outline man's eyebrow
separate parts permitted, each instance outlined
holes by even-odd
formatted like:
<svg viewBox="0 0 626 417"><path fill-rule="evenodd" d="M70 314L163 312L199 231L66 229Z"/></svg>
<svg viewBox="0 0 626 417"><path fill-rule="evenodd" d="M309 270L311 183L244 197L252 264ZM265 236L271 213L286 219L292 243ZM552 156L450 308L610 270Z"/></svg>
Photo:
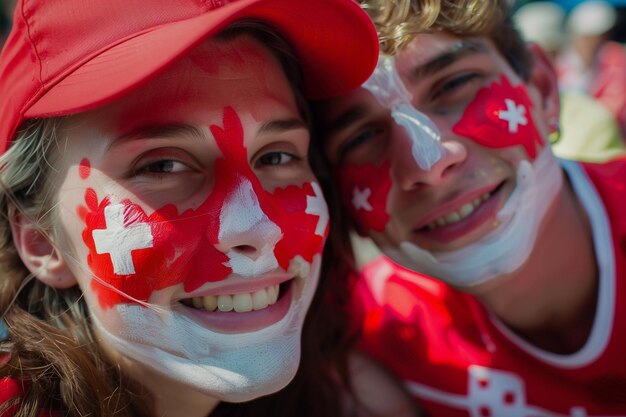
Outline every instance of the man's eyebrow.
<svg viewBox="0 0 626 417"><path fill-rule="evenodd" d="M147 125L136 128L118 137L110 144L109 149L114 148L119 145L133 139L140 139L162 138L173 137L182 135L198 139L203 139L207 136L202 131L193 125L182 123L170 123L166 124L159 124Z"/></svg>
<svg viewBox="0 0 626 417"><path fill-rule="evenodd" d="M488 49L485 44L477 40L464 40L453 44L446 50L435 56L427 62L416 67L410 72L410 81L415 82L423 78L430 76L451 65L455 62L461 59L471 55L487 53Z"/></svg>
<svg viewBox="0 0 626 417"><path fill-rule="evenodd" d="M272 120L262 124L257 133L258 135L267 134L275 134L297 129L304 129L309 130L309 128L305 122L297 118L291 118L293 119L276 120Z"/></svg>
<svg viewBox="0 0 626 417"><path fill-rule="evenodd" d="M363 105L356 105L351 107L347 110L343 112L337 117L325 126L324 131L324 135L327 137L331 137L341 131L348 127L359 120L365 117L367 113L367 108Z"/></svg>

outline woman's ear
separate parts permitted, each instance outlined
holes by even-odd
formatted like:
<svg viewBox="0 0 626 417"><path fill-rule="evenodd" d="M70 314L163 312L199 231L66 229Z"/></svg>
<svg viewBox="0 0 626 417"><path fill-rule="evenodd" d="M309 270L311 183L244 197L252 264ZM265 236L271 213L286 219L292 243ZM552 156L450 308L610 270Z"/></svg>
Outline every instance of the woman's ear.
<svg viewBox="0 0 626 417"><path fill-rule="evenodd" d="M50 242L48 238L35 223L34 221L26 216L16 212L11 219L11 227L14 243L20 257L23 263L34 276L47 285L57 288L69 288L73 286L77 283L76 279L68 267L65 260L58 249Z"/></svg>
<svg viewBox="0 0 626 417"><path fill-rule="evenodd" d="M560 100L557 76L552 61L541 47L535 44L529 44L529 50L533 58L533 63L530 75L529 84L535 87L541 96L541 111L545 118L545 122L550 130L558 130L558 124L560 113Z"/></svg>

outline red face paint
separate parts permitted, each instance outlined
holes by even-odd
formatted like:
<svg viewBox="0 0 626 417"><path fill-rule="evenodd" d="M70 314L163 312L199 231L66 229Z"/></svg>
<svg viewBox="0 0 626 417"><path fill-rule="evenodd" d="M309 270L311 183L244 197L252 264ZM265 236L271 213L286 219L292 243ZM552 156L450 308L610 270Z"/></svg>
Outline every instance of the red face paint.
<svg viewBox="0 0 626 417"><path fill-rule="evenodd" d="M188 293L205 283L223 280L233 272L227 265L228 257L217 248L222 207L228 196L244 180L249 181L263 211L282 231L282 239L275 245L274 252L280 266L286 270L292 258L298 254L310 263L316 253L321 253L327 231L321 236L314 233L320 216L305 213L308 200L316 195L310 183L301 187L294 185L274 190L271 194L264 189L248 163L247 152L243 142L243 130L239 117L231 108L225 108L222 127L211 125L210 129L223 155L214 164L215 185L212 192L200 207L180 213L173 204L168 204L148 216L140 206L127 199L113 205L110 196L99 200L93 188L85 191L85 206L80 206L77 211L86 224L82 237L89 250L87 262L92 271L101 281L94 279L92 285L103 309L122 303L132 302L130 298L146 302L154 291L181 284ZM128 261L125 267L115 260L121 257ZM127 238L115 240L114 230ZM117 222L113 221L113 212L117 213Z"/></svg>
<svg viewBox="0 0 626 417"><path fill-rule="evenodd" d="M486 147L495 148L503 148L518 145L522 145L530 159L535 160L537 153L536 143L543 146L545 142L536 128L531 114L532 104L524 85L513 87L508 79L502 76L499 84L495 82L488 87L480 90L473 101L466 109L462 117L452 130L457 134L469 138Z"/></svg>
<svg viewBox="0 0 626 417"><path fill-rule="evenodd" d="M339 175L340 181L341 198L355 222L357 231L364 236L370 229L383 233L389 219L386 207L388 195L391 188L390 165L388 161L378 167L369 164L363 165L347 164L341 167Z"/></svg>
<svg viewBox="0 0 626 417"><path fill-rule="evenodd" d="M91 171L91 167L89 159L83 158L80 163L78 168L79 172L79 175L81 179L87 179L90 175Z"/></svg>

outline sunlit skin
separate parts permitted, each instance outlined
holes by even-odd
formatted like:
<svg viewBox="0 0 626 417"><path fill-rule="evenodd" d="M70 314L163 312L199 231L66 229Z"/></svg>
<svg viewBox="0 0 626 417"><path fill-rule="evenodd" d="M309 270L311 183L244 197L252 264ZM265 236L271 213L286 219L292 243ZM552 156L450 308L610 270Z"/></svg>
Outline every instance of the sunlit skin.
<svg viewBox="0 0 626 417"><path fill-rule="evenodd" d="M557 127L559 105L554 74L548 68L545 58L537 51L537 63L529 81L524 83L487 39L460 38L444 33L419 35L396 56L396 66L407 90L411 93L413 106L431 119L440 131L444 156L428 171L420 169L412 155L406 131L394 123L387 109L365 88L317 106L324 135L324 150L331 165L337 173L360 166L376 170L388 163L392 185L387 195L386 209L389 219L383 232L362 222L358 213L352 215L358 229L366 226L368 235L382 248L398 246L401 242L410 242L431 252L446 252L460 249L478 241L499 226L494 217L515 191L518 164L524 160L532 163L547 143L544 138ZM470 289L499 317L530 340L553 350L574 350L584 341L593 317L595 278L595 265L587 221L567 182L544 217L535 245L526 263L504 279L496 279ZM485 109L494 98L485 94L502 88L515 94L519 103L526 102L526 120L534 133L525 133L522 140L516 144L504 133L483 135L484 140L476 140L482 134L474 132L471 120L462 122L469 108ZM552 252L556 246L582 255L576 266L556 263ZM484 198L467 217L435 227L437 220L460 210L477 199ZM350 208L346 189L341 189L344 204ZM567 341L559 340L558 332L570 335ZM480 130L485 124L482 118L475 126ZM379 178L370 185L380 188ZM531 299L534 309L526 308ZM570 291L561 291L565 284Z"/></svg>
<svg viewBox="0 0 626 417"><path fill-rule="evenodd" d="M59 238L70 272L83 291L91 312L98 320L108 354L157 397L157 409L174 406L178 415L206 415L219 401L232 395L256 396L268 387L272 392L288 382L298 362L299 332L317 283L322 248L327 232L327 209L308 163L309 131L297 107L293 92L276 58L257 41L246 35L227 41L209 41L133 93L107 106L64 120L66 147L54 166L59 167L59 221L62 229ZM289 290L274 306L242 313L198 310L191 306L191 299L208 295L250 293L279 283ZM228 384L212 386L213 370L224 365L233 375L241 371L249 382L232 393ZM106 234L116 228L136 230L128 236L146 235L142 242L118 242L135 249L113 261L118 240ZM135 332L134 341L123 342L124 353L110 337L125 339L125 335L144 323L156 326L156 338L147 325L144 335ZM250 332L249 352L240 358L233 347L246 332ZM188 376L160 359L172 357L195 368ZM148 355L147 364L126 353L135 349ZM263 349L260 356L252 354L256 342ZM151 358L146 342L159 351ZM190 340L176 335L186 331Z"/></svg>

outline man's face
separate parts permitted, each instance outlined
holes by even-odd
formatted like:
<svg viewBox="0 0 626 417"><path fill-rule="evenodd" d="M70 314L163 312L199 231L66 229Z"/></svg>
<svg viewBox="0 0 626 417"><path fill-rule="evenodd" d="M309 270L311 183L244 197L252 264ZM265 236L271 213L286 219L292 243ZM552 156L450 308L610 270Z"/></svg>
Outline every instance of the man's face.
<svg viewBox="0 0 626 417"><path fill-rule="evenodd" d="M541 92L531 83L524 83L497 51L491 42L481 38L461 38L439 33L419 35L393 59L381 57L377 73L358 91L319 106L325 153L339 181L339 193L359 232L370 237L388 254L405 265L422 272L427 272L459 286L472 285L491 275L511 272L512 263L492 272L480 265L468 272L455 267L488 250L490 244L529 252L535 236L522 236L526 232L519 226L527 215L534 218L548 206L561 183L550 183L542 199L542 209L526 201L543 189L535 179L538 173L555 172L555 163L547 148L545 139L551 128ZM514 217L509 206L521 203L528 207Z"/></svg>

